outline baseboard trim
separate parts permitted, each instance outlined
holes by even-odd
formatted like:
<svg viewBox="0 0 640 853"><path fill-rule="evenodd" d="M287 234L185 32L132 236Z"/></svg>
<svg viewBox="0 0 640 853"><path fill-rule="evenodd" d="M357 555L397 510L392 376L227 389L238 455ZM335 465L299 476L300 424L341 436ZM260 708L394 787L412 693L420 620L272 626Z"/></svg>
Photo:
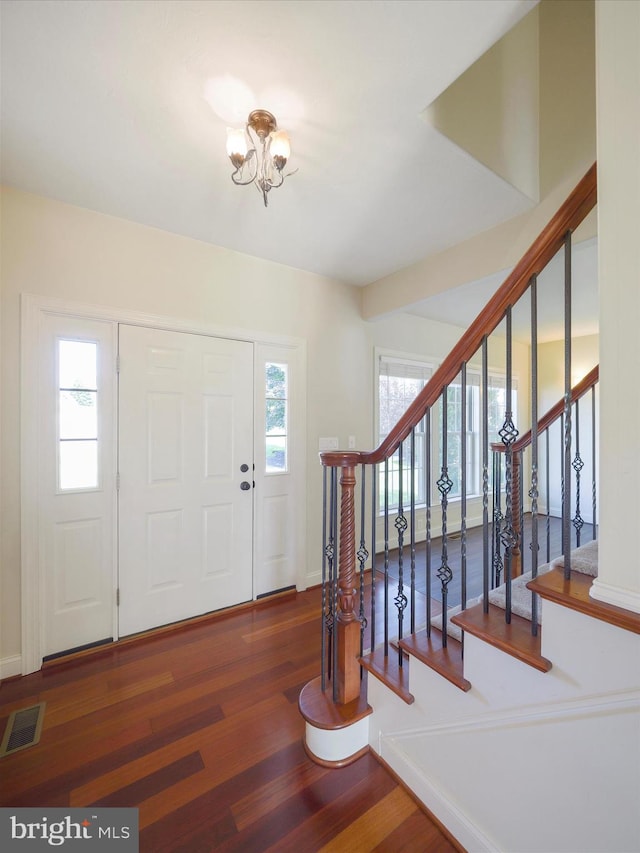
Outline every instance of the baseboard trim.
<svg viewBox="0 0 640 853"><path fill-rule="evenodd" d="M10 678L16 677L22 675L22 659L20 654L0 659L0 681Z"/></svg>
<svg viewBox="0 0 640 853"><path fill-rule="evenodd" d="M455 841L455 845L476 853L495 853L499 850L498 845L471 823L460 809L445 794L411 759L393 740L381 736L378 746L372 745L372 749L423 805L423 806Z"/></svg>

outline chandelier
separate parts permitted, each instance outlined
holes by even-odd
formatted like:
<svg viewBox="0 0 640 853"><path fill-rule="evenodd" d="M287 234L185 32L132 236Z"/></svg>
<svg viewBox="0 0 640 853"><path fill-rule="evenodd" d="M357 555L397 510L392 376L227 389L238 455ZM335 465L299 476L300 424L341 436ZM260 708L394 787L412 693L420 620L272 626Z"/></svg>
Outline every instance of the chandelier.
<svg viewBox="0 0 640 853"><path fill-rule="evenodd" d="M231 176L232 181L237 185L247 185L253 183L262 195L265 207L268 205L268 194L272 188L278 188L292 172L283 175L283 170L290 155L290 142L286 132L278 129L275 117L268 111L259 109L251 112L247 121L246 128L235 129L229 127L227 139L227 153L235 169Z"/></svg>

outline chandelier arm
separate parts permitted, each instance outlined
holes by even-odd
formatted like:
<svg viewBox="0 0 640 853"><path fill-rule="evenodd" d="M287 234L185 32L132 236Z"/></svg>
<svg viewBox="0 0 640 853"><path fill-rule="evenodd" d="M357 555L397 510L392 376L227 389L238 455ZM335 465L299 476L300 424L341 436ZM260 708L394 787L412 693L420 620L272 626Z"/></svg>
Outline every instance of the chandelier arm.
<svg viewBox="0 0 640 853"><path fill-rule="evenodd" d="M255 147L248 150L244 163L231 174L231 178L234 184L241 186L247 185L255 181L258 169L257 164L257 153ZM249 176L245 181L235 176L241 176L248 163ZM253 161L253 167L251 164Z"/></svg>

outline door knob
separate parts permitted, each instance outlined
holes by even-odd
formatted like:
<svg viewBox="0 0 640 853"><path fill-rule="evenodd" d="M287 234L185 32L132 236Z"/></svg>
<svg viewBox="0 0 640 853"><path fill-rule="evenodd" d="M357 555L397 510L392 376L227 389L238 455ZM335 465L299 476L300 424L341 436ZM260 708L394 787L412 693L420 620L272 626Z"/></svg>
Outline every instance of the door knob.
<svg viewBox="0 0 640 853"><path fill-rule="evenodd" d="M241 472L245 473L249 470L249 466L245 463L243 463L240 467Z"/></svg>
<svg viewBox="0 0 640 853"><path fill-rule="evenodd" d="M243 481L240 485L241 490L245 491L250 489L251 488L251 484L247 481Z"/></svg>

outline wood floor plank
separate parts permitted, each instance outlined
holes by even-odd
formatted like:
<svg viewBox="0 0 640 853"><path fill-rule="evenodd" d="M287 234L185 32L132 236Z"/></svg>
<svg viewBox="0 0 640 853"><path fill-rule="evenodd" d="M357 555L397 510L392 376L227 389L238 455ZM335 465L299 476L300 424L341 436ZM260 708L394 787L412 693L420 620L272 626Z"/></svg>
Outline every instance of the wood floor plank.
<svg viewBox="0 0 640 853"><path fill-rule="evenodd" d="M177 741L166 743L155 750L132 760L126 766L127 778L133 782L173 762L182 756L195 750L200 750L206 765L208 763L206 756L211 755L210 764L216 760L216 754L223 750L233 750L241 743L242 735L246 730L248 719L254 717L249 710L243 719L241 714L233 720L224 719L215 725L191 734ZM72 805L87 805L105 797L122 786L123 768L119 767L101 775L91 782L72 791ZM266 725L274 726L280 710L289 706L284 697L276 696L254 706L254 711L262 720L267 719ZM210 744L213 750L207 750Z"/></svg>
<svg viewBox="0 0 640 853"><path fill-rule="evenodd" d="M372 849L371 853L423 853L426 849L432 853L455 853L459 849L451 843L434 823L425 822L425 816L421 809L417 809L391 833Z"/></svg>
<svg viewBox="0 0 640 853"><path fill-rule="evenodd" d="M98 807L136 806L157 792L163 790L179 781L199 772L205 768L199 752L193 752L158 770L132 783L114 791L109 795L89 804Z"/></svg>
<svg viewBox="0 0 640 853"><path fill-rule="evenodd" d="M108 706L114 706L125 699L148 692L156 688L169 685L173 680L171 672L164 672L135 683L75 701L62 704L47 701L47 712L44 724L48 729L68 720L76 720Z"/></svg>
<svg viewBox="0 0 640 853"><path fill-rule="evenodd" d="M311 763L302 745L304 723L297 708L299 689L319 673L320 640L317 624L321 591L315 589L266 605L187 625L177 630L101 648L97 653L50 665L39 673L0 684L0 721L12 711L44 699L48 702L40 743L3 759L0 765L0 806L136 805L140 810L140 853L208 853L212 851L312 853L329 843L356 822L367 838L380 839L382 818L375 805L402 799L397 781L369 753L346 769L334 770ZM398 850L413 837L425 839L424 853L440 850L444 836L424 813L416 811L389 831L380 844L392 839Z"/></svg>
<svg viewBox="0 0 640 853"><path fill-rule="evenodd" d="M367 853L380 843L407 818L417 811L418 807L408 794L400 788L394 788L393 790L343 830L320 849L319 853L341 853L347 849L351 853Z"/></svg>

